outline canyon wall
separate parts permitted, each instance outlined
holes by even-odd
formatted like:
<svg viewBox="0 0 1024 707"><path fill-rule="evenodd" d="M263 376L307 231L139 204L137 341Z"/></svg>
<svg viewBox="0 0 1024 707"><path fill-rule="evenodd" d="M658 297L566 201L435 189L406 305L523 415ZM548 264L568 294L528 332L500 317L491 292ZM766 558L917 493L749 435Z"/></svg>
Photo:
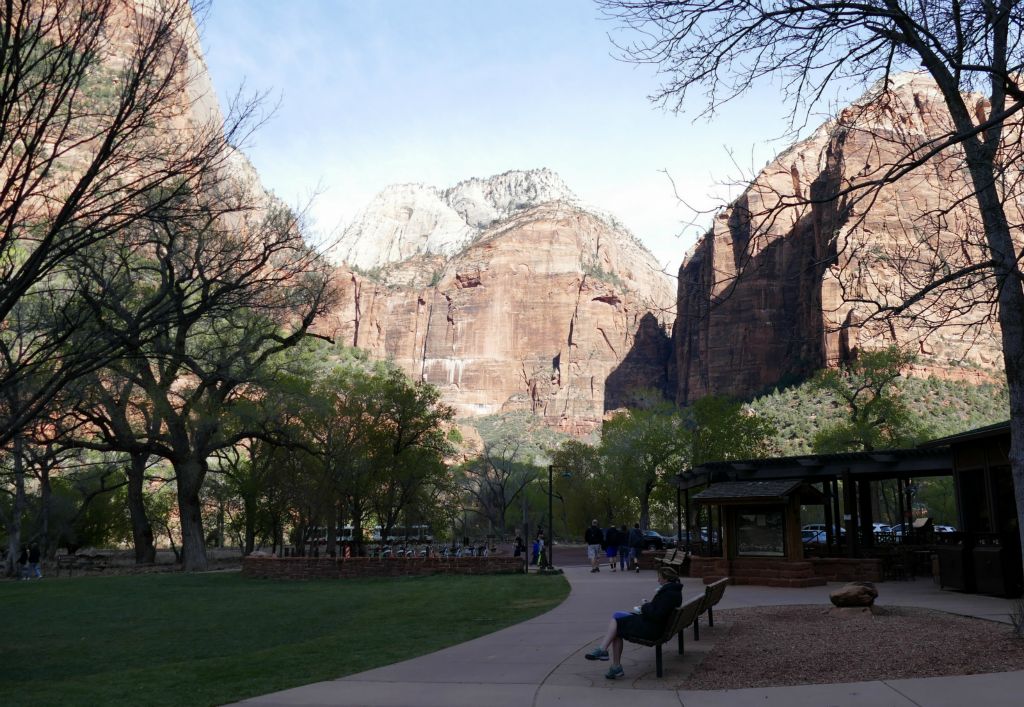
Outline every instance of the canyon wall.
<svg viewBox="0 0 1024 707"><path fill-rule="evenodd" d="M928 142L950 130L948 113L933 83L919 74L896 76L885 93L878 87L770 163L739 198L715 218L713 226L688 255L680 269L674 342L678 402L683 404L710 393L748 397L773 386L799 380L815 370L847 361L857 350L898 344L918 352L915 374L988 380L1001 368L999 330L986 301L989 283L976 278L957 287L939 288L896 315L890 312L925 284L984 260L983 239L961 156L951 152L910 169L899 181L874 190L859 188L907 165L906 154L920 154ZM980 120L985 115L985 103L974 99Z"/></svg>

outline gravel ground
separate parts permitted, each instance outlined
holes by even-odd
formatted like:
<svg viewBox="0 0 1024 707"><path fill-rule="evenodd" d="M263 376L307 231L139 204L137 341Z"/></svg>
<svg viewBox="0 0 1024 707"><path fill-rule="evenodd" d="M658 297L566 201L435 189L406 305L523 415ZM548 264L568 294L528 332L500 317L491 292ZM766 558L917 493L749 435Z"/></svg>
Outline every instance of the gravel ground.
<svg viewBox="0 0 1024 707"><path fill-rule="evenodd" d="M777 606L717 611L715 630L726 629L716 640L715 647L679 688L701 690L848 682L987 673L1024 669L1024 639L1014 638L1010 625L918 608L876 607L874 614L835 610L818 606Z"/></svg>

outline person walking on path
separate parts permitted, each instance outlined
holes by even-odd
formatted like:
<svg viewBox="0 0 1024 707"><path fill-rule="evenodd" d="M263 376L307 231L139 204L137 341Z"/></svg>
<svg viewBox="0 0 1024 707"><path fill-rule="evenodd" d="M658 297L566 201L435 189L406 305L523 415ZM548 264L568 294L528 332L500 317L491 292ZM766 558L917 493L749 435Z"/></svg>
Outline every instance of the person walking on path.
<svg viewBox="0 0 1024 707"><path fill-rule="evenodd" d="M603 534L598 524L597 519L594 519L590 527L586 529L584 539L587 546L587 555L591 565L591 572L599 572L600 555L604 538Z"/></svg>
<svg viewBox="0 0 1024 707"><path fill-rule="evenodd" d="M605 541L604 545L605 549L605 553L612 572L616 572L616 562L620 540L618 531L614 525L610 525L605 531L604 535Z"/></svg>
<svg viewBox="0 0 1024 707"><path fill-rule="evenodd" d="M517 558L520 557L525 550L525 544L522 537L517 533L514 540L513 552L513 556Z"/></svg>
<svg viewBox="0 0 1024 707"><path fill-rule="evenodd" d="M639 523L635 523L633 528L629 532L628 540L630 551L630 561L634 564L636 572L640 573L639 561L643 546L643 534L640 529Z"/></svg>
<svg viewBox="0 0 1024 707"><path fill-rule="evenodd" d="M39 547L37 543L33 543L30 548L28 556L29 568L29 577L33 576L37 579L41 579L42 577L40 565L41 555Z"/></svg>
<svg viewBox="0 0 1024 707"><path fill-rule="evenodd" d="M22 546L17 562L19 569L19 576L21 580L29 580L28 569L28 550L26 546Z"/></svg>
<svg viewBox="0 0 1024 707"><path fill-rule="evenodd" d="M624 572L627 570L629 561L630 548L628 540L629 536L627 527L624 523L620 528L619 533L619 545L618 549L620 570Z"/></svg>
<svg viewBox="0 0 1024 707"><path fill-rule="evenodd" d="M586 660L612 660L612 665L604 676L608 679L614 679L624 676L621 660L624 638L640 638L654 641L663 631L674 610L682 604L682 585L675 570L670 567L661 567L658 571L658 590L649 602L645 601L631 612L615 612L610 622L600 645L585 655Z"/></svg>
<svg viewBox="0 0 1024 707"><path fill-rule="evenodd" d="M548 552L545 543L545 536L543 531L538 531L536 538L536 544L538 556L537 561L539 567L544 568L551 566L548 557Z"/></svg>

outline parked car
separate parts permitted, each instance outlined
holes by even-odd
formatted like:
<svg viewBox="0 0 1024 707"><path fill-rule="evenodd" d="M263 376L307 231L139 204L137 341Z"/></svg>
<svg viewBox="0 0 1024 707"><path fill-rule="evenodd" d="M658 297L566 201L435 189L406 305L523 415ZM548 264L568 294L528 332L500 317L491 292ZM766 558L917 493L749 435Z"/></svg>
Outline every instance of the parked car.
<svg viewBox="0 0 1024 707"><path fill-rule="evenodd" d="M824 530L801 530L802 542L805 544L823 544L827 542L827 537Z"/></svg>
<svg viewBox="0 0 1024 707"><path fill-rule="evenodd" d="M876 534L891 533L891 526L880 522L873 523L873 533Z"/></svg>
<svg viewBox="0 0 1024 707"><path fill-rule="evenodd" d="M801 531L810 531L827 532L827 526L824 524L807 524L801 527ZM845 535L845 528L840 527L840 535Z"/></svg>
<svg viewBox="0 0 1024 707"><path fill-rule="evenodd" d="M932 527L936 533L952 533L957 532L955 527L947 525L936 525Z"/></svg>
<svg viewBox="0 0 1024 707"><path fill-rule="evenodd" d="M644 547L648 550L661 550L668 548L675 547L676 543L676 538L665 536L653 530L648 530L644 532Z"/></svg>

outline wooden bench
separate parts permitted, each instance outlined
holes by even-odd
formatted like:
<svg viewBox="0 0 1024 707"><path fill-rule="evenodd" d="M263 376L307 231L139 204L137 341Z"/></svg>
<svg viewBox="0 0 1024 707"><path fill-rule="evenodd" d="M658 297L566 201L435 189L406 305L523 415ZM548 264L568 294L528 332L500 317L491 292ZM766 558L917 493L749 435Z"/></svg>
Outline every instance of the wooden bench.
<svg viewBox="0 0 1024 707"><path fill-rule="evenodd" d="M697 617L693 622L694 632L694 640L699 640L699 619L700 615L706 612L708 615L708 621L709 627L713 627L713 607L723 598L726 587L730 581L730 577L725 577L706 586L704 595L701 597L702 603L702 607Z"/></svg>
<svg viewBox="0 0 1024 707"><path fill-rule="evenodd" d="M682 570L688 570L690 555L682 549L676 548L671 553L655 560L656 565L672 567L682 576Z"/></svg>
<svg viewBox="0 0 1024 707"><path fill-rule="evenodd" d="M663 556L654 560L657 565L669 565L676 561L676 558L681 555L681 551L677 548L673 549L671 553L667 553Z"/></svg>
<svg viewBox="0 0 1024 707"><path fill-rule="evenodd" d="M705 596L701 595L694 598L673 610L662 634L653 640L623 636L623 640L642 645L656 648L656 674L659 679L663 676L663 663L661 646L669 641L674 636L678 636L678 652L681 656L684 652L684 630L690 625L695 622L702 610Z"/></svg>

